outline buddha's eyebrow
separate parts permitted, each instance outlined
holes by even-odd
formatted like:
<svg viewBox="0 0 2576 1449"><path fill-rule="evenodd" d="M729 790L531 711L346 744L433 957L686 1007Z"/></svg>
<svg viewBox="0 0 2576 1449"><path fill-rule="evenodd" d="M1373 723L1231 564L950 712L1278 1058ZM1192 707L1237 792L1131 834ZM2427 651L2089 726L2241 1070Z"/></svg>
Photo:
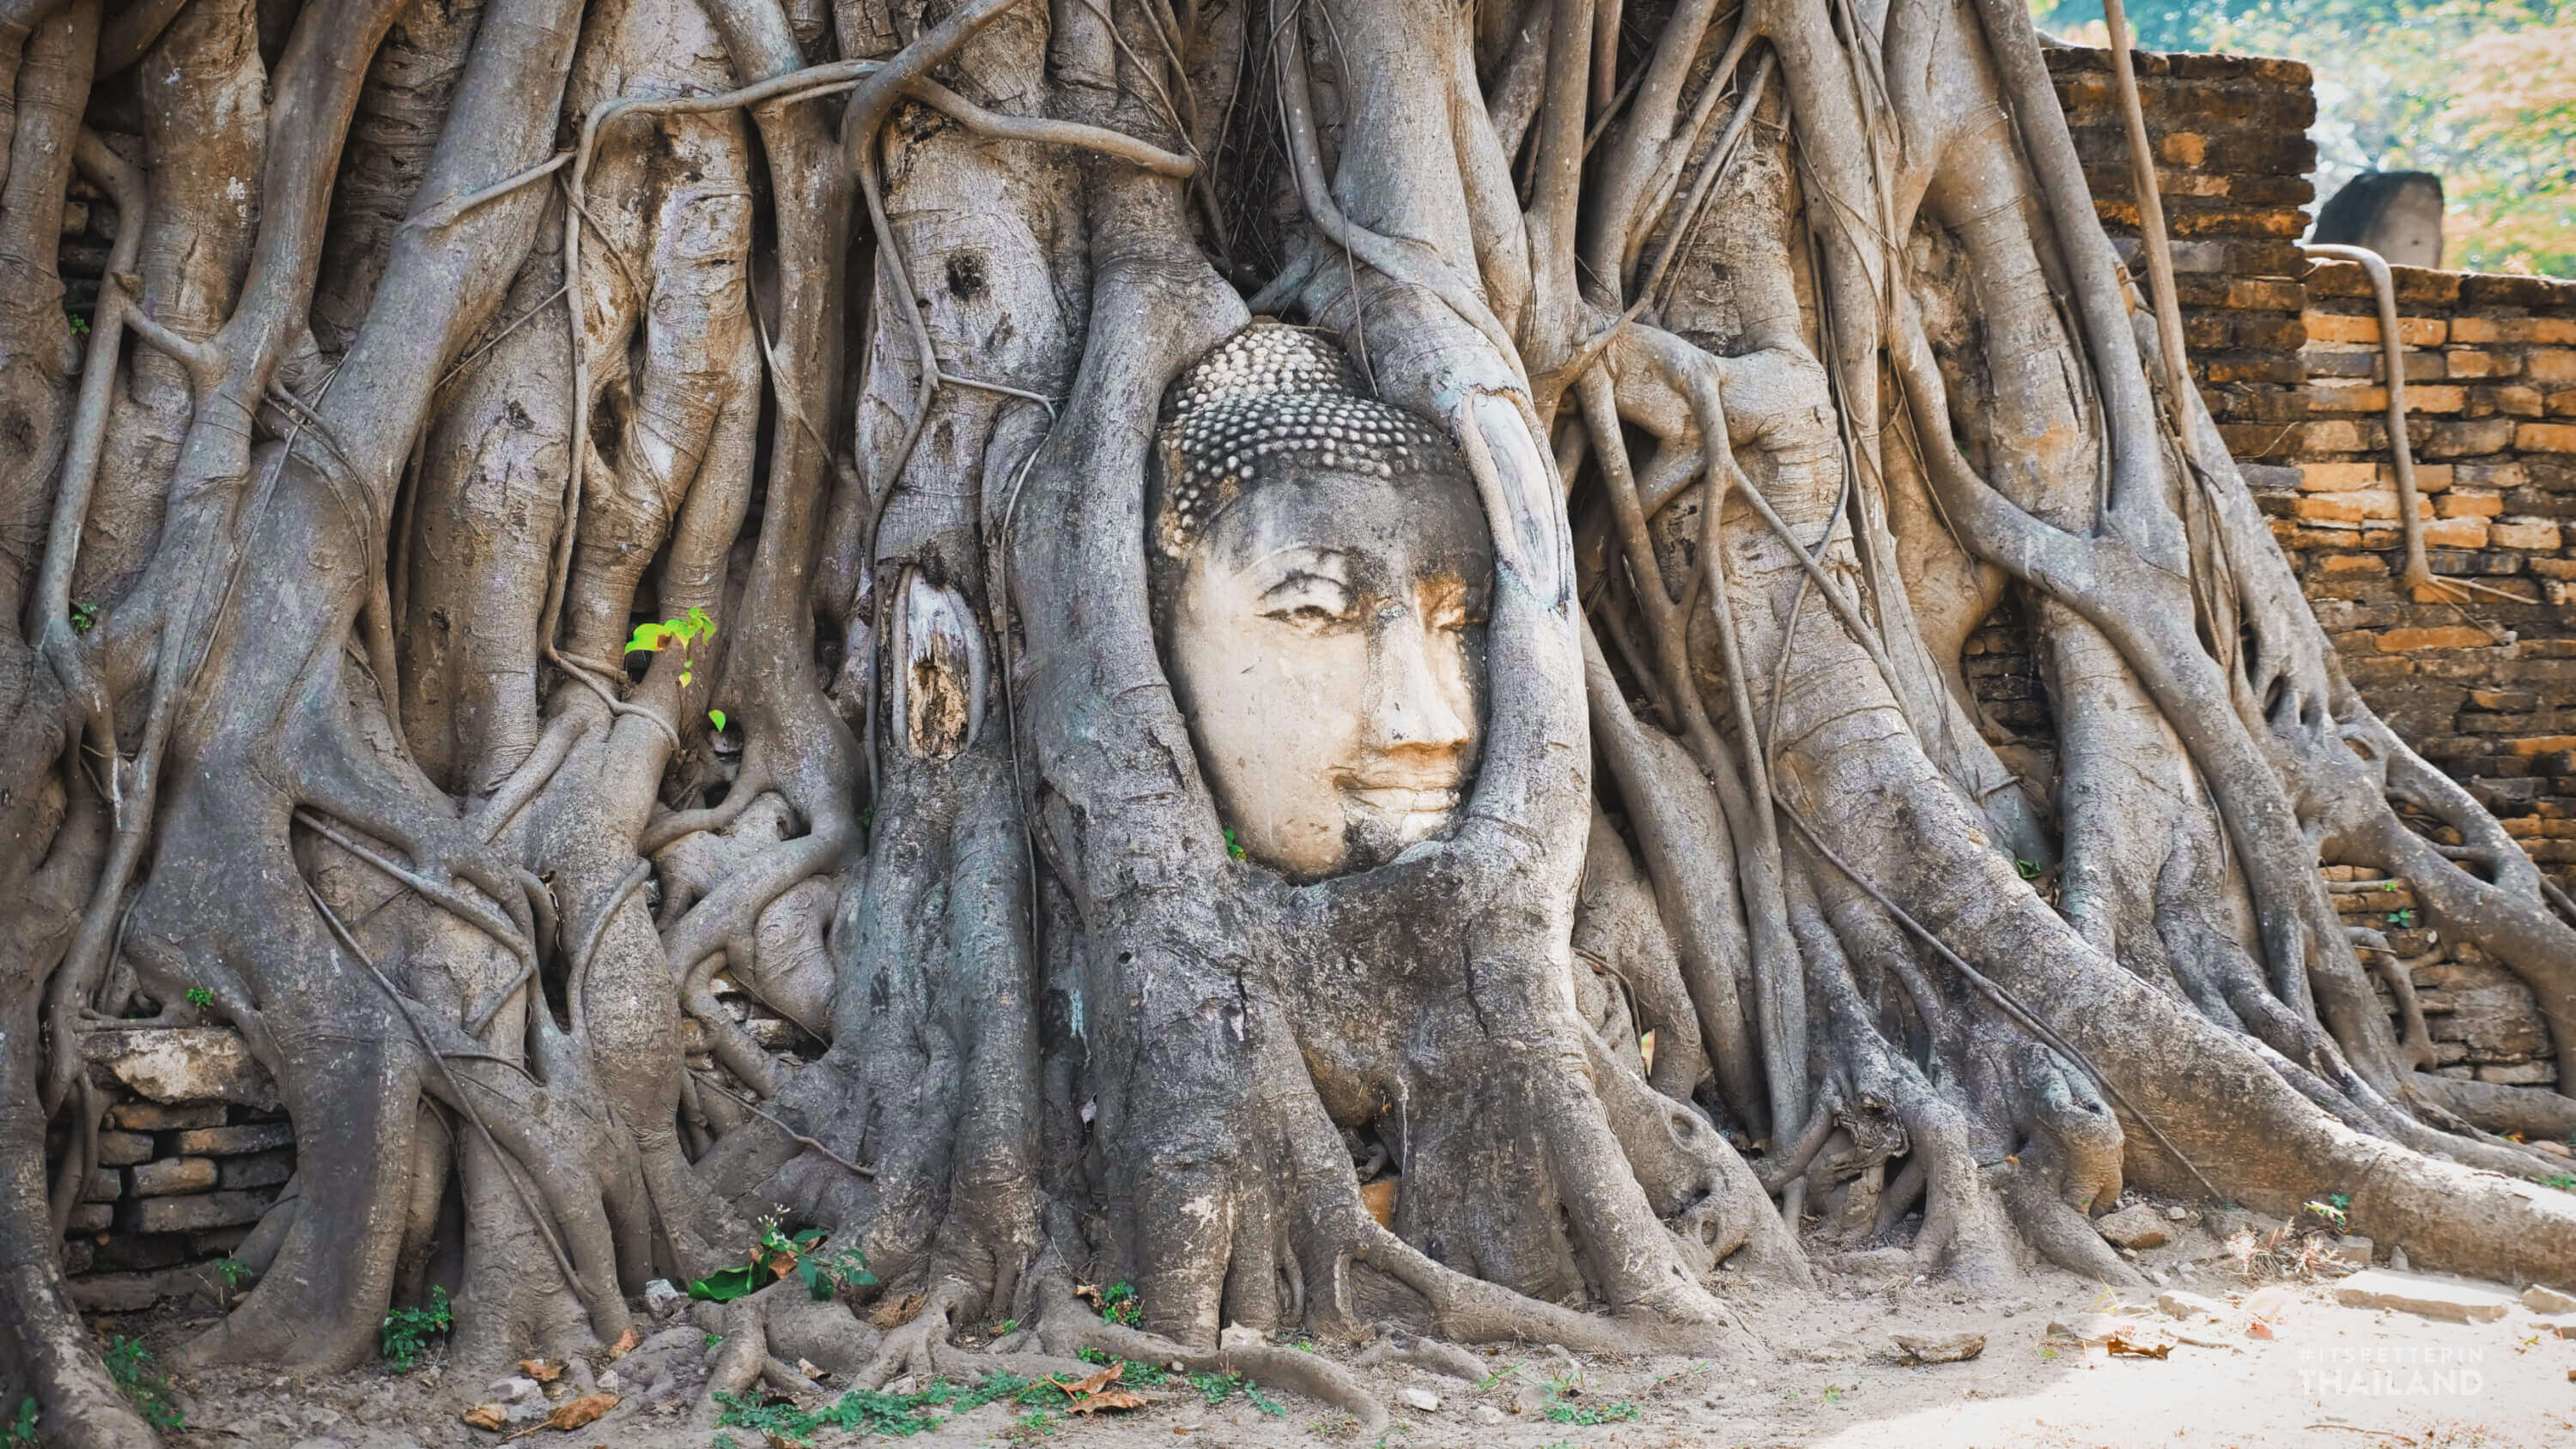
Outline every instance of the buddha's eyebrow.
<svg viewBox="0 0 2576 1449"><path fill-rule="evenodd" d="M1263 594L1265 598L1309 584L1318 583L1329 585L1337 589L1347 591L1350 586L1346 580L1335 575L1304 569L1293 569L1284 576L1264 589Z"/></svg>

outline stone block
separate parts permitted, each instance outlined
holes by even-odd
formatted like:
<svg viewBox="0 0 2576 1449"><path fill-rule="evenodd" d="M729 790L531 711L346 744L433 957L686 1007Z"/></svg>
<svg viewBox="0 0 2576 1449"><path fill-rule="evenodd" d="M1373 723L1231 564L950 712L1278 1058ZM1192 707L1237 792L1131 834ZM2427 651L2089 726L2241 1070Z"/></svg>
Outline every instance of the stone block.
<svg viewBox="0 0 2576 1449"><path fill-rule="evenodd" d="M2137 1250L2144 1250L2164 1246L2171 1238L2170 1225L2156 1209L2145 1204L2138 1204L2108 1214L2092 1224L2105 1240L2116 1246Z"/></svg>
<svg viewBox="0 0 2576 1449"><path fill-rule="evenodd" d="M177 1135L173 1142L174 1150L185 1154L209 1156L227 1156L260 1152L293 1145L294 1138L291 1125L284 1122L266 1122L186 1131Z"/></svg>
<svg viewBox="0 0 2576 1449"><path fill-rule="evenodd" d="M2538 552L2555 551L2561 544L2561 529L2554 520L2517 516L2512 518L2500 519L2490 525L2489 536L2491 546L2502 549L2516 549Z"/></svg>
<svg viewBox="0 0 2576 1449"><path fill-rule="evenodd" d="M193 1232L257 1222L275 1196L267 1190L221 1191L191 1196L147 1199L128 1203L120 1211L120 1223L127 1231L152 1234Z"/></svg>
<svg viewBox="0 0 2576 1449"><path fill-rule="evenodd" d="M2555 384L2576 383L2576 349L2539 349L2526 354L2523 359L2523 372L2534 382Z"/></svg>
<svg viewBox="0 0 2576 1449"><path fill-rule="evenodd" d="M113 1207L106 1203L84 1202L73 1207L67 1223L68 1231L74 1234L88 1234L106 1231L112 1225Z"/></svg>
<svg viewBox="0 0 2576 1449"><path fill-rule="evenodd" d="M172 1130L221 1126L225 1120L225 1108L219 1103L170 1104L148 1101L118 1103L109 1113L110 1121L117 1127L140 1132Z"/></svg>
<svg viewBox="0 0 2576 1449"><path fill-rule="evenodd" d="M2478 379L2512 375L2519 367L2518 359L2492 352L2454 347L2445 354L2447 375L2454 379Z"/></svg>
<svg viewBox="0 0 2576 1449"><path fill-rule="evenodd" d="M157 1102L198 1104L220 1102L273 1110L280 1105L275 1084L250 1055L240 1035L228 1028L145 1027L92 1031L83 1037L84 1060L103 1066L128 1087Z"/></svg>
<svg viewBox="0 0 2576 1449"><path fill-rule="evenodd" d="M2548 423L2521 423L2512 428L2512 444L2519 452L2576 453L2576 424Z"/></svg>
<svg viewBox="0 0 2576 1449"><path fill-rule="evenodd" d="M2554 1061L2541 1060L2514 1063L2482 1064L2477 1067L2478 1080L2497 1084L2523 1086L2541 1086L2555 1084L2560 1076Z"/></svg>
<svg viewBox="0 0 2576 1449"><path fill-rule="evenodd" d="M2422 450L2424 456L2439 458L2476 456L2501 452L2516 445L2516 426L2510 418L2499 418L2433 423ZM2569 451L2576 451L2576 428L2570 428ZM2554 426L2546 424L2523 424L2524 428Z"/></svg>
<svg viewBox="0 0 2576 1449"><path fill-rule="evenodd" d="M128 1166L149 1161L154 1150L153 1139L147 1134L103 1129L98 1136L99 1162L107 1166Z"/></svg>
<svg viewBox="0 0 2576 1449"><path fill-rule="evenodd" d="M2386 654L2422 649L2451 649L2488 647L2495 641L2484 631L2465 624L2391 629L2381 632L2374 641L2376 648Z"/></svg>
<svg viewBox="0 0 2576 1449"><path fill-rule="evenodd" d="M141 1164L131 1170L132 1197L153 1198L205 1192L216 1188L219 1174L213 1160L202 1157L171 1157Z"/></svg>
<svg viewBox="0 0 2576 1449"><path fill-rule="evenodd" d="M2307 462L2298 465L2299 480L2298 487L2305 492L2346 492L2376 487L2379 481L2379 465L2368 462Z"/></svg>
<svg viewBox="0 0 2576 1449"><path fill-rule="evenodd" d="M184 1238L172 1234L136 1233L129 1229L115 1232L97 1243L93 1258L94 1265L102 1270L139 1270L169 1267L185 1261L188 1255ZM155 1201L165 1202L181 1200L164 1199Z"/></svg>
<svg viewBox="0 0 2576 1449"><path fill-rule="evenodd" d="M2451 340L2464 343L2516 343L2531 340L2531 319L2466 315L2452 319L2450 330Z"/></svg>
<svg viewBox="0 0 2576 1449"><path fill-rule="evenodd" d="M2515 1301L2503 1290L2486 1285L2383 1269L2370 1269L2345 1278L2334 1290L2335 1301L2345 1306L2394 1310L2445 1321L2466 1323L2498 1321L2507 1315Z"/></svg>
<svg viewBox="0 0 2576 1449"><path fill-rule="evenodd" d="M2576 1312L2576 1296L2546 1286L2534 1284L2526 1288L2521 1296L2521 1302L2526 1309L2538 1314L2558 1314Z"/></svg>

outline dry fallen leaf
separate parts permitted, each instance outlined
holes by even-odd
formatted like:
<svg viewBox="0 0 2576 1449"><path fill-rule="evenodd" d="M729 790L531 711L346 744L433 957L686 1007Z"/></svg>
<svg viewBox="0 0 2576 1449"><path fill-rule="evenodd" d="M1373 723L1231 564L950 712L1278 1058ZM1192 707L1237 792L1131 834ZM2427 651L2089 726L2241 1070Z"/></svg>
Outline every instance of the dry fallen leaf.
<svg viewBox="0 0 2576 1449"><path fill-rule="evenodd" d="M807 1380L821 1380L825 1375L825 1370L800 1356L795 1365L796 1370Z"/></svg>
<svg viewBox="0 0 2576 1449"><path fill-rule="evenodd" d="M563 1373L563 1366L543 1359L518 1360L518 1366L524 1375L540 1383L552 1383Z"/></svg>
<svg viewBox="0 0 2576 1449"><path fill-rule="evenodd" d="M585 1395L562 1403L542 1422L511 1436L505 1442L525 1437L544 1429L571 1430L586 1426L613 1409L620 1401L620 1395L602 1392Z"/></svg>
<svg viewBox="0 0 2576 1449"><path fill-rule="evenodd" d="M1121 1360L1077 1382L1068 1383L1051 1376L1042 1381L1066 1393L1069 1401L1065 1412L1076 1414L1089 1414L1105 1410L1122 1410L1146 1407L1152 1400L1124 1388L1111 1387L1124 1375L1125 1363Z"/></svg>
<svg viewBox="0 0 2576 1449"><path fill-rule="evenodd" d="M878 1305L871 1315L871 1320L878 1328L890 1330L905 1325L918 1315L925 1302L923 1294L913 1293L898 1299L890 1299Z"/></svg>
<svg viewBox="0 0 2576 1449"><path fill-rule="evenodd" d="M498 1431L506 1421L506 1408L498 1403L482 1403L465 1410L461 1416L466 1424L475 1428Z"/></svg>
<svg viewBox="0 0 2576 1449"><path fill-rule="evenodd" d="M607 1356L609 1362L615 1362L634 1350L639 1344L640 1340L636 1329L630 1325L608 1351Z"/></svg>
<svg viewBox="0 0 2576 1449"><path fill-rule="evenodd" d="M1051 1376L1045 1381L1061 1390L1069 1397L1079 1397L1095 1394L1122 1377L1124 1372L1124 1360L1111 1365L1076 1383L1068 1384Z"/></svg>
<svg viewBox="0 0 2576 1449"><path fill-rule="evenodd" d="M1090 1302L1096 1309L1102 1305L1102 1291L1094 1284L1077 1284L1073 1291L1075 1296Z"/></svg>
<svg viewBox="0 0 2576 1449"><path fill-rule="evenodd" d="M2168 1358L2173 1346L2172 1342L2143 1337L2134 1338L2125 1333L2117 1333L2107 1340L2106 1347L2111 1355L2141 1357L2161 1360Z"/></svg>
<svg viewBox="0 0 2576 1449"><path fill-rule="evenodd" d="M1066 1412L1070 1414L1089 1414L1104 1410L1123 1410L1146 1407L1151 1401L1144 1396L1125 1389L1108 1389L1097 1394L1077 1399L1067 1405Z"/></svg>

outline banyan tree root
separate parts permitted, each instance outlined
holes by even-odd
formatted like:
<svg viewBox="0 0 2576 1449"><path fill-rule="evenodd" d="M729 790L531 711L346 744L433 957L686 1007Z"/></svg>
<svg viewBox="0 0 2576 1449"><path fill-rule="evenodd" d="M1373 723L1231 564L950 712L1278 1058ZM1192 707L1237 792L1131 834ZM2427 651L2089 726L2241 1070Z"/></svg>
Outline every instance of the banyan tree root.
<svg viewBox="0 0 2576 1449"><path fill-rule="evenodd" d="M800 1357L856 1379L1072 1364L1081 1348L1241 1372L1384 1424L1347 1374L1281 1340L1710 1350L1736 1333L1713 1283L1811 1284L1810 1252L1905 1244L1922 1272L1996 1284L2041 1262L2128 1282L2087 1221L2132 1183L2277 1207L2348 1192L2353 1226L2430 1267L2576 1283L2576 1204L2518 1135L2568 1130L2568 1098L2430 1077L2419 1030L2392 1025L2316 874L2322 861L2407 877L2433 926L2519 972L2555 1024L2576 1020L2576 936L2511 838L2351 690L2169 344L2101 234L2029 20L2016 3L1296 0L875 7L735 0L25 2L0 17L11 132L0 189L0 529L0 934L1 1396L32 1393L49 1443L148 1444L62 1295L58 1233L85 1158L48 1183L37 1144L96 1129L80 1041L103 1020L228 1023L280 1083L308 1170L240 1250L261 1281L187 1356L329 1370L367 1359L388 1306L445 1286L472 1364L616 1341L644 1282L738 1264L766 1220L864 1258L876 1281L819 1303L793 1282L741 1302L716 1378L743 1390ZM1982 728L1957 653L2008 593L2031 624L2055 735L2046 753ZM76 173L114 227L83 344L66 335L55 239ZM1310 551L1257 597L1224 595L1260 549ZM825 1046L801 1060L730 1002ZM1075 1288L1126 1288L1111 1324Z"/></svg>

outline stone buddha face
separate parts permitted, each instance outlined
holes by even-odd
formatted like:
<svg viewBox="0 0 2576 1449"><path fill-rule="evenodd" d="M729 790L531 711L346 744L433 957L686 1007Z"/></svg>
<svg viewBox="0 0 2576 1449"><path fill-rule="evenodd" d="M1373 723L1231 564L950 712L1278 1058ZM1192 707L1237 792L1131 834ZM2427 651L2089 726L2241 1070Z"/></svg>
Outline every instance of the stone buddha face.
<svg viewBox="0 0 2576 1449"><path fill-rule="evenodd" d="M1221 813L1246 855L1299 880L1374 866L1448 827L1472 775L1481 732L1482 624L1492 568L1491 539L1472 483L1444 434L1407 412L1361 395L1333 344L1299 329L1263 324L1235 336L1185 377L1163 438L1163 475L1153 533L1157 618L1165 662Z"/></svg>

